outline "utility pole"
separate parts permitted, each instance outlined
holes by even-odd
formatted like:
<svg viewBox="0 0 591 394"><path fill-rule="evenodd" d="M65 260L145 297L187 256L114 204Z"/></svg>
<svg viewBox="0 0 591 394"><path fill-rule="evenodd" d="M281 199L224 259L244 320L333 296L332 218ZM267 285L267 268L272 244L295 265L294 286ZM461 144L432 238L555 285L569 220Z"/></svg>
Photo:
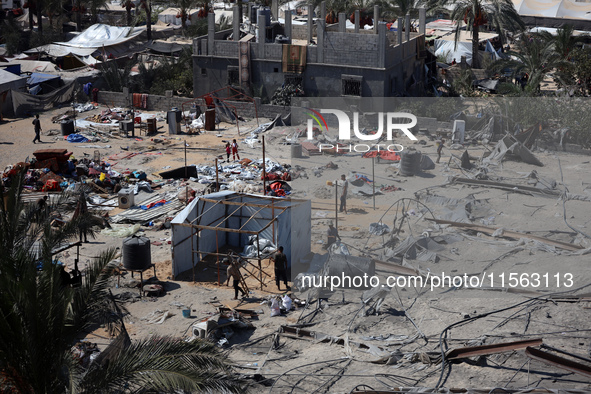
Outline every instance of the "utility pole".
<svg viewBox="0 0 591 394"><path fill-rule="evenodd" d="M263 134L262 139L262 158L263 164L262 162L263 170L262 168L263 186L263 195L266 195L266 170L265 151L265 137Z"/></svg>
<svg viewBox="0 0 591 394"><path fill-rule="evenodd" d="M216 192L219 192L219 169L218 164L218 160L217 156L215 160L216 172Z"/></svg>
<svg viewBox="0 0 591 394"><path fill-rule="evenodd" d="M374 211L376 209L375 198L375 162L375 157L372 157L372 179L373 197L373 207Z"/></svg>
<svg viewBox="0 0 591 394"><path fill-rule="evenodd" d="M338 232L338 181L335 181L335 227L337 230Z"/></svg>

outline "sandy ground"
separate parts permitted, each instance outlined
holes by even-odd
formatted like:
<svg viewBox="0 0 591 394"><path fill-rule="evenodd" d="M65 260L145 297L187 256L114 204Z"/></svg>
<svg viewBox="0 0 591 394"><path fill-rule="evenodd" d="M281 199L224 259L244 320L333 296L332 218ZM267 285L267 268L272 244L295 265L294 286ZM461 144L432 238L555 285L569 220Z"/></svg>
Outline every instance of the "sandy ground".
<svg viewBox="0 0 591 394"><path fill-rule="evenodd" d="M112 281L113 293L128 299L126 325L132 339L158 335L190 335L192 324L216 314L218 305L259 311L251 329L235 329L226 352L240 372L248 376L258 372L267 380L250 388L252 392L318 392L347 393L356 387L386 391L398 387L436 387L442 375L443 387L486 389L501 387L509 389L535 388L591 390L590 378L527 358L523 349L447 365L441 375L440 335L447 326L461 322L447 333L447 347L452 348L542 337L546 345L588 358L591 354L589 291L591 282L588 255L577 254L526 239L522 241L435 225L424 217L444 217L455 203L451 199L469 201L468 214L476 225L491 220L491 225L590 248L590 240L568 227L565 222L582 233L590 234L590 202L577 200L566 202L536 194L528 195L506 190L447 183L450 176L465 176L449 157L463 152L446 148L440 165L415 177L401 177L390 163L375 164L375 181L377 186L395 186L401 190L384 193L373 198L350 195L347 214L338 214L339 233L353 255L370 255L378 261L386 261L384 243L390 240L390 235L378 236L369 234L369 224L380 220L391 227L399 224L403 209L399 200L404 199L404 211L414 210L401 228L400 239L428 232L440 247L435 261L406 258L398 264L431 275L493 275L494 282L474 289L449 286L443 289L412 286L395 287L388 292L378 314L365 315L360 290L339 290L326 295L322 304L312 291L293 295L311 302L306 309L300 308L278 317L270 317L269 306L260 304L271 295L280 294L269 276L262 292L254 278L247 278L251 292L245 301L234 301L232 288L216 284L217 270L214 262L206 264L194 284L190 272L172 281L169 231L142 227L144 235L162 245L152 245L152 261L156 264L157 276L167 291L163 297L141 297L137 288L127 288L129 274ZM304 167L308 177L292 181L293 197L312 199L312 251L323 254L328 220L334 220L334 189L326 184L345 174L372 174L371 160L354 153L339 157L313 156L291 161L290 147L281 143L292 128L278 127L266 132L267 158ZM167 136L165 122L158 122L165 143L112 138L101 151L102 157L120 153L122 146L130 151L158 153L117 161L115 169L144 169L148 174L184 164L183 140L188 143L187 164L213 163L216 155L224 153L222 139L239 138L233 125L222 125L222 138L210 133L197 136ZM527 176L534 169L540 176L558 181L558 189L567 186L570 193L588 197L591 164L588 156L535 150L544 167L508 160L488 173L492 180L527 186ZM39 148L68 148L76 156L92 155L94 148L86 148L43 134L50 129L60 129L48 119L64 111L56 110L42 114L43 145L33 145L32 119L15 120L0 125L1 167L23 160ZM276 347L272 347L273 336L281 325L304 324L305 329L351 340L351 346L280 336ZM120 247L122 239L101 235L81 248L82 260L91 258L106 247ZM511 273L549 275L548 284L535 287L522 283L513 288L499 280L503 272L507 282ZM149 324L143 318L158 310L173 314L161 324ZM240 157L261 158L261 147L249 148L243 143ZM376 264L376 273L383 281L396 270L387 264ZM105 347L110 339L102 329L87 337ZM435 144L423 137L426 142L415 147L435 159ZM480 158L485 147L477 145L467 148L471 156ZM316 177L313 169L325 166L330 160L340 168L332 170L324 169ZM563 293L578 289L575 301L564 300ZM180 304L191 308L191 318L182 317ZM257 123L250 120L242 129L253 129ZM61 256L69 264L73 264L73 254ZM444 195L443 203L425 199ZM200 190L205 186L188 181L190 186ZM363 343L366 348L357 348L354 343ZM425 205L416 203L417 195ZM153 275L146 270L144 279ZM387 353L386 361L377 361ZM426 205L430 212L420 212Z"/></svg>

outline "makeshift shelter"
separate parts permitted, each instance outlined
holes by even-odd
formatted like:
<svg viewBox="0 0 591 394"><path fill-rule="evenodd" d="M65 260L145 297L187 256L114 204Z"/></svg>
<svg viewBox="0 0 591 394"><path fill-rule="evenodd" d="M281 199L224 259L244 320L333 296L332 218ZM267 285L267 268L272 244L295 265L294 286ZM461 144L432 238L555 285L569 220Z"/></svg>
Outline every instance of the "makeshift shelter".
<svg viewBox="0 0 591 394"><path fill-rule="evenodd" d="M456 44L455 37L455 32L447 32L438 39L435 40L435 56L446 56L446 62L450 63L454 60L459 63L463 55L466 59L467 64L472 65L472 37L471 32L464 31L460 31L459 39ZM481 32L479 35L479 42L482 43L499 36L497 34ZM491 45L488 42L485 47L492 51L494 56L498 56Z"/></svg>
<svg viewBox="0 0 591 394"><path fill-rule="evenodd" d="M180 12L179 8L167 8L158 14L158 20L164 23L172 25L181 25L182 23L180 16ZM196 20L199 9L192 9L188 10L187 9L188 19L186 20L186 24L189 25L191 24L191 20Z"/></svg>
<svg viewBox="0 0 591 394"><path fill-rule="evenodd" d="M241 252L254 239L255 245L263 239L270 240L275 246L284 246L284 252L288 257L288 263L292 265L305 257L311 251L311 202L307 200L298 200L237 193L230 191L224 191L196 198L172 220L172 272L174 277L185 271L193 269L194 279L196 274L194 269L197 263L208 255L221 256L220 248L227 247ZM266 257L258 247L256 257L250 257L259 260Z"/></svg>
<svg viewBox="0 0 591 394"><path fill-rule="evenodd" d="M11 72L1 69L0 70L0 94L11 89L16 90L22 90L26 86L27 82L27 78L16 75Z"/></svg>
<svg viewBox="0 0 591 394"><path fill-rule="evenodd" d="M91 26L70 41L66 42L57 42L28 50L24 53L44 53L54 58L72 56L79 60L81 64L94 64L98 61L90 55L96 53L104 56L118 51L121 52L120 47L139 36L145 29L145 27L120 27L101 24L96 24Z"/></svg>
<svg viewBox="0 0 591 394"><path fill-rule="evenodd" d="M13 113L12 102L12 97L11 90L20 91L25 91L27 78L19 76L7 71L0 69L0 114L6 115Z"/></svg>

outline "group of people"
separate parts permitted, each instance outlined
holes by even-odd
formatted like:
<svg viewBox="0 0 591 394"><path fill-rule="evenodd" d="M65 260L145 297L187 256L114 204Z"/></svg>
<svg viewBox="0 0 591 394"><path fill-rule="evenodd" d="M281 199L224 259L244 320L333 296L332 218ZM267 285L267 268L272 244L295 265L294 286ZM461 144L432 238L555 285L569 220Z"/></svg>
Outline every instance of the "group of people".
<svg viewBox="0 0 591 394"><path fill-rule="evenodd" d="M236 156L239 161L240 157L238 151L238 147L237 140L235 139L234 138L232 143L228 142L230 141L226 142L225 148L227 157L227 162L231 161L230 160L230 154L232 154L232 160L236 161Z"/></svg>
<svg viewBox="0 0 591 394"><path fill-rule="evenodd" d="M292 290L288 283L288 263L286 253L285 255L283 246L279 246L276 252L270 258L274 265L275 280L278 291L282 291L279 282L283 281L286 291ZM227 269L227 279L226 286L229 286L230 279L232 279L232 285L234 289L234 300L237 300L240 291L242 298L246 298L248 294L240 285L241 284L242 276L240 272L240 267L241 265L239 260L234 258L230 261L230 258L224 258L222 262L229 265Z"/></svg>

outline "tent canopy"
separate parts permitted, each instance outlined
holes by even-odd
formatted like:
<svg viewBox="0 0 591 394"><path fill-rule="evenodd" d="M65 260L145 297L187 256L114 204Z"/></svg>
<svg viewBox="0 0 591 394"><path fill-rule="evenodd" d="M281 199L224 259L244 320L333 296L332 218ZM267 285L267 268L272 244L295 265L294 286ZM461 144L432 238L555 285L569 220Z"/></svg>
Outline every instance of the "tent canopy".
<svg viewBox="0 0 591 394"><path fill-rule="evenodd" d="M80 34L68 42L57 42L56 44L80 48L95 48L106 47L123 43L132 39L140 35L145 29L145 27L119 27L102 24L95 24L86 29Z"/></svg>
<svg viewBox="0 0 591 394"><path fill-rule="evenodd" d="M0 92L4 92L11 89L15 90L19 90L26 86L26 77L21 77L10 72L0 69Z"/></svg>
<svg viewBox="0 0 591 394"><path fill-rule="evenodd" d="M514 7L521 16L535 16L555 18L578 19L591 21L591 3L585 2L577 2L569 0L513 0Z"/></svg>
<svg viewBox="0 0 591 394"><path fill-rule="evenodd" d="M54 81L55 80L59 80L60 76L56 75L37 73L32 73L28 80L27 79L27 84L32 87L33 86L38 85L44 82Z"/></svg>

